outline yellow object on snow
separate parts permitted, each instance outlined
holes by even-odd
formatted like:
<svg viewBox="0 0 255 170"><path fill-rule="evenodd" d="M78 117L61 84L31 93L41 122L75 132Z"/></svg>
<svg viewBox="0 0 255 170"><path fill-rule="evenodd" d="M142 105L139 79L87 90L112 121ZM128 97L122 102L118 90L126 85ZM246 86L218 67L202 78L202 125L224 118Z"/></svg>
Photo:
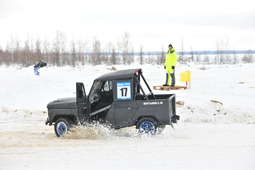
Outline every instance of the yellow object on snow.
<svg viewBox="0 0 255 170"><path fill-rule="evenodd" d="M177 53L176 53L174 48L172 48L172 49L168 51L166 55L166 59L164 63L164 66L166 66L166 72L168 73L172 73L174 72L174 68L173 70L172 66L176 66L176 61L177 63L178 59Z"/></svg>
<svg viewBox="0 0 255 170"><path fill-rule="evenodd" d="M190 82L191 80L191 72L190 71L187 71L180 73L180 81L183 82Z"/></svg>

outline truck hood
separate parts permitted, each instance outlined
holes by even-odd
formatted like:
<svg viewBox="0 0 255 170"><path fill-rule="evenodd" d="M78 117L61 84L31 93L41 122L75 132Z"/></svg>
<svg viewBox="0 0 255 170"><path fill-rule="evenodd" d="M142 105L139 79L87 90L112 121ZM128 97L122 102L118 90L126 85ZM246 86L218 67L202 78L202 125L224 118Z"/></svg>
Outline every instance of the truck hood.
<svg viewBox="0 0 255 170"><path fill-rule="evenodd" d="M63 99L58 99L51 102L47 105L47 108L50 109L73 109L77 108L76 98L61 98Z"/></svg>

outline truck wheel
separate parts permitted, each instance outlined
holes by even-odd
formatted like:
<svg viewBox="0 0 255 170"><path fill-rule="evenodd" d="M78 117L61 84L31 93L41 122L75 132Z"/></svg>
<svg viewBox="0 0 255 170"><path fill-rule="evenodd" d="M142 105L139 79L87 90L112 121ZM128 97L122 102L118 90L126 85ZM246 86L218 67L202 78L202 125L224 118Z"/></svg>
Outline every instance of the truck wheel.
<svg viewBox="0 0 255 170"><path fill-rule="evenodd" d="M56 136L59 137L63 136L68 132L70 128L70 124L68 120L64 118L59 118L55 123L54 127Z"/></svg>
<svg viewBox="0 0 255 170"><path fill-rule="evenodd" d="M141 134L147 134L152 135L156 134L157 127L157 123L154 119L150 118L141 118L143 119L139 120L136 126L136 128L140 131L137 131Z"/></svg>

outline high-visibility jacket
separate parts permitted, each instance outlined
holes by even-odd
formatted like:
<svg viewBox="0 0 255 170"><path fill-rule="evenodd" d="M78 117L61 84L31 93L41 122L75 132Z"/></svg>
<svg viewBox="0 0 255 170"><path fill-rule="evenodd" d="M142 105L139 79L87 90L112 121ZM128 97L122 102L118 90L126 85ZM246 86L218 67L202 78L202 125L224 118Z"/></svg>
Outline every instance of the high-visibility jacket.
<svg viewBox="0 0 255 170"><path fill-rule="evenodd" d="M165 67L166 65L166 72L171 73L175 72L174 71L172 68L172 66L176 66L176 63L178 59L177 54L178 53L176 53L174 48L172 48L172 49L168 51L166 55L166 59L164 65Z"/></svg>

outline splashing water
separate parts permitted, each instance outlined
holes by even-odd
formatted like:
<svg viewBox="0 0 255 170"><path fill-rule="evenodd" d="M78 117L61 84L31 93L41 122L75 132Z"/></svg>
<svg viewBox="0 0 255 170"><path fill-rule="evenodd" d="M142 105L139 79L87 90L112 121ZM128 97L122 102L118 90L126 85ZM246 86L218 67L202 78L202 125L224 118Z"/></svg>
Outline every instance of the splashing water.
<svg viewBox="0 0 255 170"><path fill-rule="evenodd" d="M96 140L105 139L124 138L135 137L139 137L139 135L134 127L125 128L116 130L117 129L111 129L111 128L101 124L96 123L96 124L81 126L76 126L72 128L71 129L63 138L68 139L85 139Z"/></svg>

